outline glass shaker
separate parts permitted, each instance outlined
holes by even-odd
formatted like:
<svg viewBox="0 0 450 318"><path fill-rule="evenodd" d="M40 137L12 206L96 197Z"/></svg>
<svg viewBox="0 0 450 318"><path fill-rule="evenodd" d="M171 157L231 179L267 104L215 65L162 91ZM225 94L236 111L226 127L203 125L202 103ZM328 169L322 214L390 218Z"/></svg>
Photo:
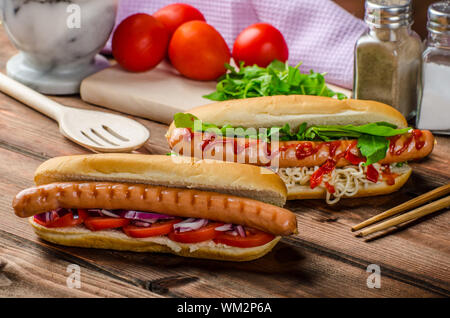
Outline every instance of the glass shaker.
<svg viewBox="0 0 450 318"><path fill-rule="evenodd" d="M423 90L421 98L421 102L416 123L419 129L429 129L439 133L450 134L450 2L445 1L432 4L428 10L428 21L427 25L428 33L427 46L423 54L423 74L422 78Z"/></svg>
<svg viewBox="0 0 450 318"><path fill-rule="evenodd" d="M380 101L396 108L409 120L415 115L417 106L417 98L420 92L420 87L422 44L420 38L411 28L413 21L411 0L366 0L365 22L369 26L369 30L358 39L355 49L353 98Z"/></svg>

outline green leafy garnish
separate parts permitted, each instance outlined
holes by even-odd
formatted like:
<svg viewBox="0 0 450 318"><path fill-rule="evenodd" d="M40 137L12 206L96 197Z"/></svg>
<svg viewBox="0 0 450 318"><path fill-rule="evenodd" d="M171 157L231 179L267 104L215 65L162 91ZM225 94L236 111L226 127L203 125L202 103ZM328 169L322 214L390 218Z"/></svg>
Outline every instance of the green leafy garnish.
<svg viewBox="0 0 450 318"><path fill-rule="evenodd" d="M306 122L302 123L297 129L292 129L288 123L281 127L273 127L257 132L240 127L234 127L228 124L222 127L219 127L213 124L204 123L195 116L187 113L177 113L174 117L174 123L176 128L188 128L193 131L200 132L208 131L223 136L227 136L259 139L270 142L272 136L277 135L279 141L329 141L343 139L358 139L357 146L362 154L366 159L365 165L369 165L377 162L385 158L389 145L389 141L388 137L407 133L411 128L407 128L399 129L394 125L384 122L379 122L356 126L352 125L330 125L312 126L308 127Z"/></svg>
<svg viewBox="0 0 450 318"><path fill-rule="evenodd" d="M231 125L226 125L220 128L213 124L204 123L195 116L191 114L187 113L176 113L174 116L174 121L175 127L180 128L188 128L194 131L199 132L203 132L207 131L212 132L225 136L227 132L227 129L235 130ZM200 127L196 127L196 123L198 126Z"/></svg>
<svg viewBox="0 0 450 318"><path fill-rule="evenodd" d="M324 74L316 73L311 70L309 74L301 73L299 69L301 63L294 67L280 61L275 60L265 68L260 67L256 65L250 66L245 66L241 63L240 68L236 69L232 66L228 64L225 65L229 72L220 78L216 87L216 91L202 97L216 101L221 101L233 99L238 99L254 97L280 95L311 95L331 97L335 96L339 99L344 99L348 98L344 94L335 92L326 86Z"/></svg>
<svg viewBox="0 0 450 318"><path fill-rule="evenodd" d="M389 145L389 140L385 137L376 136L370 135L364 135L359 136L357 146L361 153L367 160L363 165L369 165L377 162L385 158Z"/></svg>

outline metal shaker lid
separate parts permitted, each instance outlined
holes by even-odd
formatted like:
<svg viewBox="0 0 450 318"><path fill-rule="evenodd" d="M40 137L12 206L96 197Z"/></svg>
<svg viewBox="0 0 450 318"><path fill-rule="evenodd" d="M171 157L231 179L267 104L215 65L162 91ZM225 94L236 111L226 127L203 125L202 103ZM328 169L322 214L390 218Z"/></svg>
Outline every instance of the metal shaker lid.
<svg viewBox="0 0 450 318"><path fill-rule="evenodd" d="M411 0L366 0L365 5L365 21L368 25L380 28L389 28L394 29L399 27L411 25L413 22L413 18Z"/></svg>
<svg viewBox="0 0 450 318"><path fill-rule="evenodd" d="M427 29L432 33L450 35L450 1L444 1L440 2L434 3L428 7L428 18Z"/></svg>

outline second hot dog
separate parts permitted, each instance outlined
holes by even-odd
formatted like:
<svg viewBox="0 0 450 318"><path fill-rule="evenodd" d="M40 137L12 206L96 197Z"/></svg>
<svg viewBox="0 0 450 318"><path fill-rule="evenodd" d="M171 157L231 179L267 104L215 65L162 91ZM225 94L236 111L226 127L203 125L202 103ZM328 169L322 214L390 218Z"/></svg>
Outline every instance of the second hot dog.
<svg viewBox="0 0 450 318"><path fill-rule="evenodd" d="M341 140L329 142L319 141L282 141L275 144L271 144L263 141L246 138L233 138L217 136L206 133L191 133L187 128L176 128L168 138L169 145L175 152L184 155L188 154L203 159L209 158L250 164L263 165L278 159L279 168L292 167L309 167L320 166L329 158L335 159L337 168L357 163L364 160L357 146L357 140ZM425 157L430 154L434 146L434 137L430 131L426 130L421 131L415 130L413 132L398 136L390 139L390 146L384 159L378 163L387 164L410 161Z"/></svg>

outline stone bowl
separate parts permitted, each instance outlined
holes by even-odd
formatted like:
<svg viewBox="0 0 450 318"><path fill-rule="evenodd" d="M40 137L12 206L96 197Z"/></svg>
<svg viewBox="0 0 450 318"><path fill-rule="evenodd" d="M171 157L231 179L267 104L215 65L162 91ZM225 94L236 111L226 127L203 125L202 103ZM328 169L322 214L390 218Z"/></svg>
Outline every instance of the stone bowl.
<svg viewBox="0 0 450 318"><path fill-rule="evenodd" d="M79 93L80 84L83 79L91 74L109 66L107 59L98 54L106 43L114 27L118 0L0 0L0 15L10 40L20 52L9 60L7 64L7 75L44 94L62 95Z"/></svg>

